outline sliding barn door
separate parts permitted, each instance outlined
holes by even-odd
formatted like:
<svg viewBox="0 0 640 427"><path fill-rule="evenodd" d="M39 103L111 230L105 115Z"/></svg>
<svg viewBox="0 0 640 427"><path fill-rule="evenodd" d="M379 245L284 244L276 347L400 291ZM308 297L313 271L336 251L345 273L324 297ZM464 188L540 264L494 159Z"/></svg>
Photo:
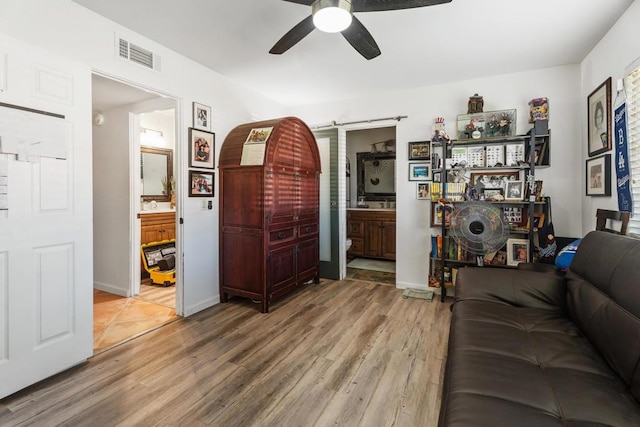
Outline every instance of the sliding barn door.
<svg viewBox="0 0 640 427"><path fill-rule="evenodd" d="M12 39L0 37L0 160L0 398L81 362L92 354L92 250L91 91L90 70L83 66L61 59Z"/></svg>

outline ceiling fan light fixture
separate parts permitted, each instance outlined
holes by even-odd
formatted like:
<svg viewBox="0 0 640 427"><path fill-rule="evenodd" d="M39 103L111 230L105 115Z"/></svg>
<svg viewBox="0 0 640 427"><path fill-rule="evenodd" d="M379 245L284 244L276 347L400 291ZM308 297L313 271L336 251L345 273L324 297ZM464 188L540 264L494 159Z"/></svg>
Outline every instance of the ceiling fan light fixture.
<svg viewBox="0 0 640 427"><path fill-rule="evenodd" d="M333 33L340 32L348 28L352 20L352 7L350 2L346 0L316 0L312 6L313 22L316 28L324 32Z"/></svg>

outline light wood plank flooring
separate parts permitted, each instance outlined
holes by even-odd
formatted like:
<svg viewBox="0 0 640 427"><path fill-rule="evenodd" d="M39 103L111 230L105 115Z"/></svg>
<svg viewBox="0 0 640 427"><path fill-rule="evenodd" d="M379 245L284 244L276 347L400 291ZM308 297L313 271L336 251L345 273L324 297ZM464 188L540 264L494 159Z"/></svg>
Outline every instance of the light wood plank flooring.
<svg viewBox="0 0 640 427"><path fill-rule="evenodd" d="M141 290L140 294L137 298L148 302L165 306L170 308L175 309L176 290L176 286L174 285L166 287L158 285L149 284L143 282L141 285Z"/></svg>
<svg viewBox="0 0 640 427"><path fill-rule="evenodd" d="M310 285L274 303L269 314L259 314L259 306L240 298L175 322L95 356L85 363L0 401L0 426L28 425L113 426L158 425L204 426L435 426L437 422L450 316L449 303L402 298L402 291L387 285L354 280L332 281L323 280L320 285Z"/></svg>

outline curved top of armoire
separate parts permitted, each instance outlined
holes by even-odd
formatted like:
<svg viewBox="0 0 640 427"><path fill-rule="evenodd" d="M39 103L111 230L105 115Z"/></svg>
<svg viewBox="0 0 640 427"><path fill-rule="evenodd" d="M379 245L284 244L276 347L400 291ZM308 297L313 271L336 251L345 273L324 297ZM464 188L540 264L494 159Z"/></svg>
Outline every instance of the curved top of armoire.
<svg viewBox="0 0 640 427"><path fill-rule="evenodd" d="M308 126L300 119L296 117L285 117L271 120L243 124L232 129L225 139L221 148L218 165L222 169L229 167L237 167L241 165L243 147L252 129L267 128L273 127L271 134L267 140L266 149L262 166L278 165L295 169L316 172L320 173L321 169L320 157L315 138Z"/></svg>

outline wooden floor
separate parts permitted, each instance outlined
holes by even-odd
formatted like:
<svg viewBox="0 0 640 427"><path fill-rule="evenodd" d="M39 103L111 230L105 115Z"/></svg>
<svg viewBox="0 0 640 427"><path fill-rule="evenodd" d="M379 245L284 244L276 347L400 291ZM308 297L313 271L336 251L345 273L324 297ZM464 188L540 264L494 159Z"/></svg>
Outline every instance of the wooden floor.
<svg viewBox="0 0 640 427"><path fill-rule="evenodd" d="M0 401L0 425L133 426L137 425L228 426L435 426L437 421L450 316L449 303L402 298L402 291L391 286L354 280L322 281L320 285L310 285L290 296L276 301L268 314L258 313L259 305L238 298L175 322L95 356L83 364Z"/></svg>
<svg viewBox="0 0 640 427"><path fill-rule="evenodd" d="M176 286L174 285L166 287L159 285L150 284L150 281L141 283L140 295L137 298L148 302L165 306L170 308L175 309L176 290Z"/></svg>

